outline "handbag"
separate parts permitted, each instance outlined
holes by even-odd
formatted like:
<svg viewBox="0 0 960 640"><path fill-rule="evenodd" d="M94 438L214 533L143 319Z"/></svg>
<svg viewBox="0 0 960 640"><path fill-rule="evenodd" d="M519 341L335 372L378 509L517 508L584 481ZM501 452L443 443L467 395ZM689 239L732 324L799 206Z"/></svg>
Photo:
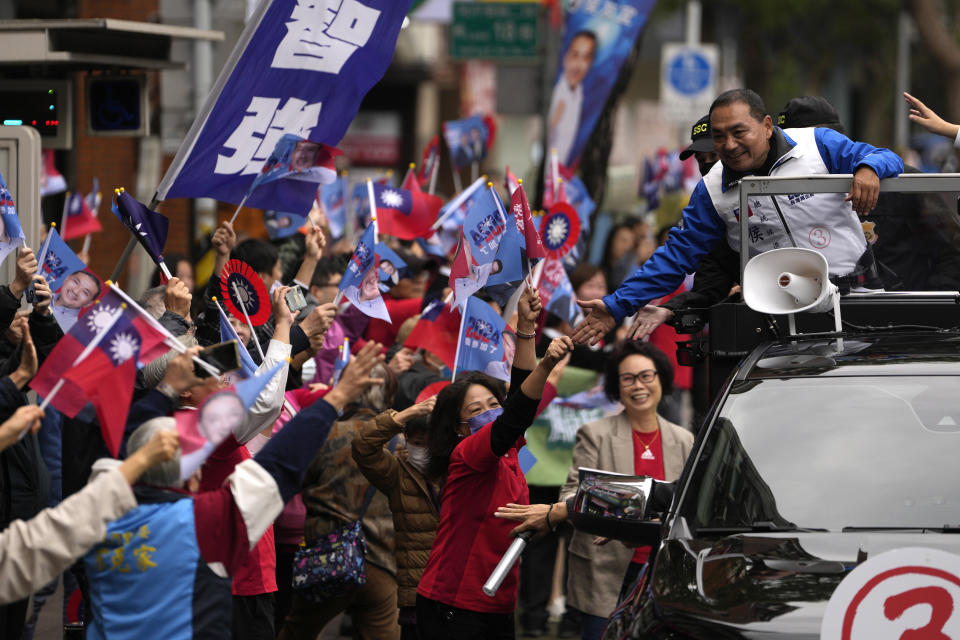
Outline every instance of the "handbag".
<svg viewBox="0 0 960 640"><path fill-rule="evenodd" d="M365 494L364 501L356 521L322 536L312 544L299 548L295 553L292 571L292 586L300 596L314 602L319 602L334 596L341 596L349 593L366 583L365 555L368 549L362 533L362 520L371 503L376 491L375 486L370 486ZM393 450L398 439L394 438L389 449Z"/></svg>

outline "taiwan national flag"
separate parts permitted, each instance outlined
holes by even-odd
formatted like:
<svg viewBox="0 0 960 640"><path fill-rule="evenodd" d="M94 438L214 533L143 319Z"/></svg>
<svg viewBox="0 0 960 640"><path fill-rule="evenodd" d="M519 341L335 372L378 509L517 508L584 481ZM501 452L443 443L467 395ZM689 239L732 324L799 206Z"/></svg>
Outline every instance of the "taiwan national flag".
<svg viewBox="0 0 960 640"><path fill-rule="evenodd" d="M509 379L510 367L505 361L504 333L508 331L505 322L488 303L472 296L467 301L463 311L463 318L459 335L459 350L454 375L455 379L459 372L472 371L479 371L505 381Z"/></svg>
<svg viewBox="0 0 960 640"><path fill-rule="evenodd" d="M391 322L389 314L379 288L379 260L376 254L376 245L373 225L371 222L358 242L357 247L349 260L344 274L339 284L339 289L349 301L363 313L368 316Z"/></svg>
<svg viewBox="0 0 960 640"><path fill-rule="evenodd" d="M169 225L169 220L161 214L151 210L123 190L119 190L112 210L117 217L130 231L151 257L157 265L163 262L162 254L165 246Z"/></svg>
<svg viewBox="0 0 960 640"><path fill-rule="evenodd" d="M47 396L60 379L65 380L62 388L50 403L67 416L73 417L89 402L95 406L105 442L113 456L117 456L130 405L137 368L150 362L168 351L163 334L154 328L133 308L123 306L123 301L114 291L108 291L93 307L80 317L69 332L60 340L47 358L30 385L40 396Z"/></svg>
<svg viewBox="0 0 960 640"><path fill-rule="evenodd" d="M431 237L434 233L431 226L436 220L443 203L441 198L426 193L383 185L374 184L373 188L377 214L378 228L381 233L405 240L412 240L419 237L424 238Z"/></svg>
<svg viewBox="0 0 960 640"><path fill-rule="evenodd" d="M0 177L0 222L2 222L2 229L0 229L0 264L4 261L9 254L25 243L25 237L21 227L12 196L1 174Z"/></svg>
<svg viewBox="0 0 960 640"><path fill-rule="evenodd" d="M432 301L423 309L419 320L404 342L404 346L414 349L421 348L439 358L452 370L455 364L456 353L461 316L457 308L436 299Z"/></svg>
<svg viewBox="0 0 960 640"><path fill-rule="evenodd" d="M80 192L72 192L69 197L66 207L66 217L62 224L62 238L66 241L93 233L101 231L102 227L87 200Z"/></svg>

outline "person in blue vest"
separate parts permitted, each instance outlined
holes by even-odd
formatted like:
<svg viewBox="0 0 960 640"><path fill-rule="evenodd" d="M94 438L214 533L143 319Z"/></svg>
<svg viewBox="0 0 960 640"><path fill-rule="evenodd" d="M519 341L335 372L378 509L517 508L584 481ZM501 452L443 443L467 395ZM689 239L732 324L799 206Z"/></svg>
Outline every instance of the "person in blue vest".
<svg viewBox="0 0 960 640"><path fill-rule="evenodd" d="M191 494L200 484L197 474L185 486L180 481L180 455L147 471L133 489L140 506L108 525L106 538L85 556L84 563L89 585L91 619L86 633L89 640L112 638L162 638L169 640L231 638L231 575L292 496L299 491L303 473L326 438L339 412L369 386L381 381L369 377L372 368L383 361L381 345L371 342L364 346L345 369L337 385L326 396L298 414L255 457L238 464L224 485L216 490ZM178 393L198 384L191 359L200 349L194 348L170 361L163 382ZM175 419L164 415L148 419L131 434L126 448L133 454L159 431L175 429Z"/></svg>
<svg viewBox="0 0 960 640"><path fill-rule="evenodd" d="M829 174L853 174L849 194L797 194L773 196L751 196L748 207L750 256L780 247L799 247L817 250L827 258L831 280L843 289L882 288L858 217L868 214L877 203L880 179L898 175L905 168L901 159L891 151L852 140L827 128L791 129L788 134L774 124L760 96L748 89L733 89L718 96L709 109L711 134L720 161L698 183L682 216L681 223L671 231L668 240L612 294L601 299L578 301L586 316L572 336L575 341L593 343L653 299L670 294L712 248L724 240L739 253L740 181L745 176L801 176Z"/></svg>

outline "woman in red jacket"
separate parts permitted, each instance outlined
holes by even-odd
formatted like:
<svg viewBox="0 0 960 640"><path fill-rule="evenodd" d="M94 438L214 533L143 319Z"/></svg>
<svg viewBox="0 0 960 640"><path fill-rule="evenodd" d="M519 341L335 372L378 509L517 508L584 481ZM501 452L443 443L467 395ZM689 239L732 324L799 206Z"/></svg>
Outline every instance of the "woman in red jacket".
<svg viewBox="0 0 960 640"><path fill-rule="evenodd" d="M549 372L574 346L567 336L555 339L538 365L534 352L535 325L542 306L537 293L527 289L518 304L517 347L514 358L510 391L504 402L501 384L484 374L472 373L441 390L431 417L430 448L432 470L446 469L447 479L444 485L439 526L430 557L417 591L417 625L421 640L479 638L488 639L513 638L518 568L514 567L494 597L487 597L481 587L511 543L510 526L493 516L497 507L508 502L528 502L528 489L516 455L525 442L523 434L533 421Z"/></svg>

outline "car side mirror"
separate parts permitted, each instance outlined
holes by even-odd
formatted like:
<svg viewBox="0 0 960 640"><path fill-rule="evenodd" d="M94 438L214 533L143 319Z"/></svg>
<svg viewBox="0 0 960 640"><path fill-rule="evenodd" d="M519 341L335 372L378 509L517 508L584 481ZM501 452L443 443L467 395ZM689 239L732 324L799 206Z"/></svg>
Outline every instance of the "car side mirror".
<svg viewBox="0 0 960 640"><path fill-rule="evenodd" d="M581 468L579 485L570 519L575 528L593 534L616 539L633 544L650 545L659 542L662 524L659 518L669 507L674 495L674 483L660 481L644 476L629 476Z"/></svg>

